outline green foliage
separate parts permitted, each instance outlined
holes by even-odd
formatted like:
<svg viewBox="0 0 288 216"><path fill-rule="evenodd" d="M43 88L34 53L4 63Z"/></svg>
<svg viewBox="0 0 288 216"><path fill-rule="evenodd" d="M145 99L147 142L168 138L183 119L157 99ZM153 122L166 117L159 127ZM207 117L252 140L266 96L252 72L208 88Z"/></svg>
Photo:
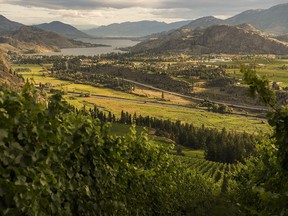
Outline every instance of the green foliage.
<svg viewBox="0 0 288 216"><path fill-rule="evenodd" d="M277 153L278 149L275 144L275 140L270 141L264 140L258 145L257 151L259 155L248 160L245 167L235 175L235 179L237 182L233 195L239 203L243 213L251 215L288 215L288 181L287 172L282 169L282 167L277 158Z"/></svg>
<svg viewBox="0 0 288 216"><path fill-rule="evenodd" d="M235 192L235 196L246 214L259 215L288 215L288 110L287 106L280 106L276 101L274 92L270 89L269 82L266 78L261 78L256 75L255 71L249 70L243 68L244 79L250 87L252 93L257 93L260 97L262 102L269 106L273 109L269 114L269 123L274 129L273 138L263 140L258 147L258 157L253 157L247 161L247 166L242 169L235 177L238 182Z"/></svg>
<svg viewBox="0 0 288 216"><path fill-rule="evenodd" d="M260 97L260 102L264 103L266 105L270 105L268 106L274 107L276 104L277 103L275 93L271 88L271 86L269 84L269 79L265 77L260 78L256 73L256 71L251 69L247 69L243 67L241 69L241 73L243 73L243 79L245 83L249 85L249 94L254 97L257 95L261 96Z"/></svg>
<svg viewBox="0 0 288 216"><path fill-rule="evenodd" d="M273 135L276 139L276 143L278 150L278 157L279 161L282 165L283 169L288 170L288 106L282 106L278 104L276 99L275 92L271 88L269 84L269 80L266 78L260 78L256 73L256 72L251 70L242 68L242 71L244 75L244 81L249 85L251 94L255 95L257 93L260 97L262 102L266 105L271 107L272 111L268 115L269 119L269 123L274 129L274 135Z"/></svg>
<svg viewBox="0 0 288 216"><path fill-rule="evenodd" d="M215 190L213 183L194 172L182 166L167 155L171 148L156 145L149 141L145 132L138 137L134 128L124 137L112 136L108 134L108 125L101 127L99 121L82 113L74 113L71 108L62 99L60 94L53 95L47 103L30 84L26 84L20 94L8 89L0 92L0 215L165 215L186 214L207 215L213 199Z"/></svg>

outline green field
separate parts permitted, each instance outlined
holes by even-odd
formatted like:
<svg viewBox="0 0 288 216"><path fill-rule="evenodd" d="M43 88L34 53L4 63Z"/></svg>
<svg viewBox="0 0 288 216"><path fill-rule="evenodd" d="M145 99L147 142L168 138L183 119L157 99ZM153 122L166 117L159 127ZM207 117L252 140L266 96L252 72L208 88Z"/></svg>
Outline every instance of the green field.
<svg viewBox="0 0 288 216"><path fill-rule="evenodd" d="M208 127L221 129L225 127L231 130L240 131L245 131L249 133L266 133L269 129L268 124L266 121L237 116L226 114L222 114L210 112L199 110L188 110L184 108L178 108L164 107L159 105L151 104L137 104L130 102L115 101L107 99L97 98L90 98L92 97L83 99L84 100L102 107L106 108L117 116L119 117L121 110L124 110L125 112L141 114L143 116L153 116L158 118L169 119L174 121L179 120L186 123L192 123L196 126L200 127L203 124Z"/></svg>
<svg viewBox="0 0 288 216"><path fill-rule="evenodd" d="M144 102L142 103L138 103L116 100L118 101L107 99L91 97L81 97L66 95L63 97L71 104L79 108L83 107L84 104L91 107L95 104L100 107L113 113L119 117L121 110L124 110L125 112L141 114L143 116L149 116L166 119L170 119L174 121L179 120L183 122L192 123L196 126L200 127L203 124L208 127L221 129L225 126L228 130L245 131L249 133L258 133L260 134L270 132L268 125L266 121L226 114L221 114L209 112L202 110L190 110L178 107L166 107L156 104L147 104L143 101L148 101L149 99L118 91L106 88L94 87L81 84L75 84L65 81L55 79L47 76L47 74L42 67L31 65L14 65L14 69L19 68L30 68L32 72L25 72L21 73L25 79L33 78L36 83L49 83L56 88L66 91L75 91L88 92L92 94L122 98L141 100Z"/></svg>
<svg viewBox="0 0 288 216"><path fill-rule="evenodd" d="M14 69L21 68L28 68L32 71L30 72L20 72L20 73L24 78L26 80L30 80L36 84L43 83L41 84L46 84L46 83L50 84L53 88L65 91L80 92L93 94L106 96L130 99L146 101L156 101L156 100L149 98L137 96L136 95L123 92L114 90L112 89L101 87L95 87L87 85L82 84L78 84L63 80L61 80L48 76L48 74L43 67L36 65L12 65Z"/></svg>
<svg viewBox="0 0 288 216"><path fill-rule="evenodd" d="M288 86L288 60L284 60L276 59L275 60L271 59L257 59L259 60L241 61L236 61L232 63L228 63L228 65L230 64L239 65L237 66L244 65L248 65L246 64L255 65L256 72L261 76L266 76L269 80L277 82L281 82L281 84L280 85L284 87ZM241 74L239 69L229 69L228 68L227 73L233 76L241 79L242 78L242 74Z"/></svg>

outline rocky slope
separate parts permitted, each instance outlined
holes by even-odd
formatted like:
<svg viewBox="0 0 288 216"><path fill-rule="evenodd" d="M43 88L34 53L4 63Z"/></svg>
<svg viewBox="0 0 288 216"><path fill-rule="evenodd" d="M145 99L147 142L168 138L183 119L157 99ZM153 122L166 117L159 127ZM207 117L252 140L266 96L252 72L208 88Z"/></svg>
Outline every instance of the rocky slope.
<svg viewBox="0 0 288 216"><path fill-rule="evenodd" d="M6 59L3 53L0 52L0 87L5 84L15 87L19 86L23 82L22 79L17 76L13 74L9 64Z"/></svg>
<svg viewBox="0 0 288 216"><path fill-rule="evenodd" d="M201 37L198 38L197 43L208 48L209 52L222 53L239 53L268 54L288 54L288 44L284 43L268 37L256 31L247 30L247 29L235 26L220 25L222 26L214 26L206 30Z"/></svg>
<svg viewBox="0 0 288 216"><path fill-rule="evenodd" d="M288 54L288 47L287 43L281 42L275 39L269 38L268 36L250 25L234 26L222 25L210 27L204 30L202 29L180 29L167 35L161 36L159 38L142 42L131 48L132 53L133 52L187 52L197 54L219 53L236 54L246 54L250 53L257 54Z"/></svg>

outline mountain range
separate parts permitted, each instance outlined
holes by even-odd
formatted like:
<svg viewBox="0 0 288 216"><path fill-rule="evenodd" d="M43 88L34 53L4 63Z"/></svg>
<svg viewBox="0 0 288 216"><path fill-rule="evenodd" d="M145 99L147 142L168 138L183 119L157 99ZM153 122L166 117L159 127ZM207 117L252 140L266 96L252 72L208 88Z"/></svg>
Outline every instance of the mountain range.
<svg viewBox="0 0 288 216"><path fill-rule="evenodd" d="M273 34L279 35L288 33L288 3L277 5L268 9L248 10L227 19L219 19L212 16L208 16L204 17L194 20L177 22L168 24L163 22L151 21L129 22L113 24L105 26L102 26L85 31L87 34L100 37L107 37L127 36L134 37L145 36L157 33L164 32L168 32L174 29L181 28L188 28L192 29L199 28L206 28L215 25L219 25L223 24L230 25L237 25L241 24L246 23L250 24L263 31Z"/></svg>
<svg viewBox="0 0 288 216"><path fill-rule="evenodd" d="M139 37L148 35L161 32L168 31L179 28L189 23L191 21L184 21L169 23L154 21L140 21L138 22L133 22L115 23L110 25L104 26L102 26L85 31L88 34L97 37Z"/></svg>
<svg viewBox="0 0 288 216"><path fill-rule="evenodd" d="M288 3L283 4L277 5L265 10L249 10L244 12L225 20L224 21L225 24L236 25L243 23L248 23L263 31L270 33L277 34L283 34L288 33Z"/></svg>

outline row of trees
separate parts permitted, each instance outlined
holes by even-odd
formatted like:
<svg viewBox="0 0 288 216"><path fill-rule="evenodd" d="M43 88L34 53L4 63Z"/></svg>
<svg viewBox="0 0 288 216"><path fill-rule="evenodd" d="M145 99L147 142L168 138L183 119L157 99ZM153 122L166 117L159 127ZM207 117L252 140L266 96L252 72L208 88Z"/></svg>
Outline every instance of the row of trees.
<svg viewBox="0 0 288 216"><path fill-rule="evenodd" d="M109 88L110 88L121 91L130 92L134 89L134 85L120 78L106 74L88 74L81 72L71 72L63 71L59 72L59 70L56 74L54 71L53 76L55 77L62 80L67 80L72 82L77 83L85 84L93 86L103 86Z"/></svg>
<svg viewBox="0 0 288 216"><path fill-rule="evenodd" d="M199 77L200 79L204 79L209 80L227 76L226 75L226 70L220 67L213 68L211 67L206 67L206 65L202 65L196 66L193 65L186 69L178 70L180 69L174 68L173 67L167 72L171 75L176 76L195 77Z"/></svg>
<svg viewBox="0 0 288 216"><path fill-rule="evenodd" d="M219 104L212 102L208 100L205 100L198 105L198 106L203 107L207 107L208 111L210 111L220 113L231 113L233 112L233 108L228 106L229 105L223 104Z"/></svg>

